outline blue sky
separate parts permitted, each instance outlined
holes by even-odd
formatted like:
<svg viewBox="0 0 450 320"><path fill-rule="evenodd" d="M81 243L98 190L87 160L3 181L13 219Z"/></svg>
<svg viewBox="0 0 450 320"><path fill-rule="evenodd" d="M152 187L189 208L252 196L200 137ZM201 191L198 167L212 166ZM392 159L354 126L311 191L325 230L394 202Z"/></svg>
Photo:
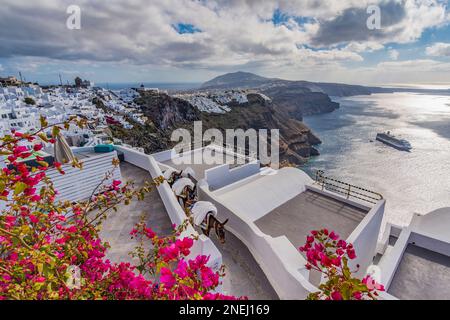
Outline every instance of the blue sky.
<svg viewBox="0 0 450 320"><path fill-rule="evenodd" d="M319 2L310 0L246 1L218 0L214 1L158 0L149 2L143 0L129 1L49 0L39 3L10 0L3 0L0 16L0 76L23 74L27 80L43 83L56 83L60 73L65 81L72 81L77 75L98 82L202 82L221 74L240 70L254 72L264 76L319 81L371 84L422 82L450 82L450 15L447 0L324 0ZM71 30L66 27L67 7L72 4L79 5L81 26L80 30ZM366 12L369 5L377 5L380 11L381 29L372 30L367 29L366 22L370 15Z"/></svg>

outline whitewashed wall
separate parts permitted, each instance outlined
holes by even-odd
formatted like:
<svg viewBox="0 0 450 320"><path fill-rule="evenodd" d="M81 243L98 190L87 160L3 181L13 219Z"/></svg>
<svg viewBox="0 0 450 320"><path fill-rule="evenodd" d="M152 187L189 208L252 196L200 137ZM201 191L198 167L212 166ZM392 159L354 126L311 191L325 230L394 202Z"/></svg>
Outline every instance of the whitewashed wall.
<svg viewBox="0 0 450 320"><path fill-rule="evenodd" d="M347 241L353 244L357 255L356 259L350 261L349 264L352 268L356 269L356 265L359 264L359 269L355 276L361 278L366 275L367 268L371 265L376 254L377 244L383 218L386 200L380 200L373 206L360 223L347 239Z"/></svg>
<svg viewBox="0 0 450 320"><path fill-rule="evenodd" d="M240 217L236 215L228 208L218 201L215 197L209 190L207 183L203 179L198 187L199 191L199 197L201 200L210 201L217 206L220 220L230 219L226 226L226 228L241 240L248 248L260 266L278 295L282 299L305 299L310 292L316 292L319 290L307 280L309 277L309 272L305 267L306 261L285 236L274 238L263 233L254 225L252 221L247 221L244 217Z"/></svg>
<svg viewBox="0 0 450 320"><path fill-rule="evenodd" d="M230 168L229 164L225 164L206 170L205 171L205 178L209 186L213 189L217 189L258 173L260 168L260 161L255 161L235 168Z"/></svg>

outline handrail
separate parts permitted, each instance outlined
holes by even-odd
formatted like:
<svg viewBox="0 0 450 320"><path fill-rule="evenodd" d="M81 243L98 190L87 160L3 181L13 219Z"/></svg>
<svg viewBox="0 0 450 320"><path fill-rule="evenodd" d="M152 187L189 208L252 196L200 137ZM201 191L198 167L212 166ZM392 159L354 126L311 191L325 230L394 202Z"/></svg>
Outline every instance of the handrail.
<svg viewBox="0 0 450 320"><path fill-rule="evenodd" d="M323 170L317 170L315 177L315 182L321 186L323 190L327 190L339 193L345 195L348 200L351 197L374 204L378 201L383 199L383 196L379 193L360 187L329 177L325 176Z"/></svg>

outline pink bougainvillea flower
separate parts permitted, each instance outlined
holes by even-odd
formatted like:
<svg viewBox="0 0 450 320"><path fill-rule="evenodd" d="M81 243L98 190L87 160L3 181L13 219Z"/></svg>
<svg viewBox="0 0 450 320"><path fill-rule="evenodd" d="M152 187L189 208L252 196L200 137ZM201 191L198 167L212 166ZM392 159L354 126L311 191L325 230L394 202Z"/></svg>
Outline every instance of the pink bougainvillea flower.
<svg viewBox="0 0 450 320"><path fill-rule="evenodd" d="M185 260L180 260L177 267L174 271L174 273L178 275L179 277L183 279L187 277L188 275L188 270L187 272L188 265Z"/></svg>
<svg viewBox="0 0 450 320"><path fill-rule="evenodd" d="M353 298L357 300L361 300L362 298L362 293L358 291L353 293Z"/></svg>
<svg viewBox="0 0 450 320"><path fill-rule="evenodd" d="M338 291L333 291L331 294L332 301L333 300L343 300L342 294Z"/></svg>
<svg viewBox="0 0 450 320"><path fill-rule="evenodd" d="M160 282L166 286L167 288L171 288L175 284L176 280L172 273L172 272L169 268L163 267L160 271Z"/></svg>
<svg viewBox="0 0 450 320"><path fill-rule="evenodd" d="M329 238L333 240L336 240L340 237L333 231L329 234Z"/></svg>
<svg viewBox="0 0 450 320"><path fill-rule="evenodd" d="M369 290L373 290L384 291L384 286L378 283L369 275L367 275L367 276L363 278L362 283L364 283Z"/></svg>

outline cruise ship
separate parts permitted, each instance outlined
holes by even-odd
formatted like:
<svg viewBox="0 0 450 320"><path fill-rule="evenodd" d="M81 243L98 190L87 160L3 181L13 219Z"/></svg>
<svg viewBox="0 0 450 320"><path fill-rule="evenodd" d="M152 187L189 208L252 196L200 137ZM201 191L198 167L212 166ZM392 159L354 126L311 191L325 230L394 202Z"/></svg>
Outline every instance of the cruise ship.
<svg viewBox="0 0 450 320"><path fill-rule="evenodd" d="M377 133L376 140L393 147L399 150L408 151L409 151L413 148L412 147L409 142L404 139L399 139L397 138L388 131L385 133Z"/></svg>

